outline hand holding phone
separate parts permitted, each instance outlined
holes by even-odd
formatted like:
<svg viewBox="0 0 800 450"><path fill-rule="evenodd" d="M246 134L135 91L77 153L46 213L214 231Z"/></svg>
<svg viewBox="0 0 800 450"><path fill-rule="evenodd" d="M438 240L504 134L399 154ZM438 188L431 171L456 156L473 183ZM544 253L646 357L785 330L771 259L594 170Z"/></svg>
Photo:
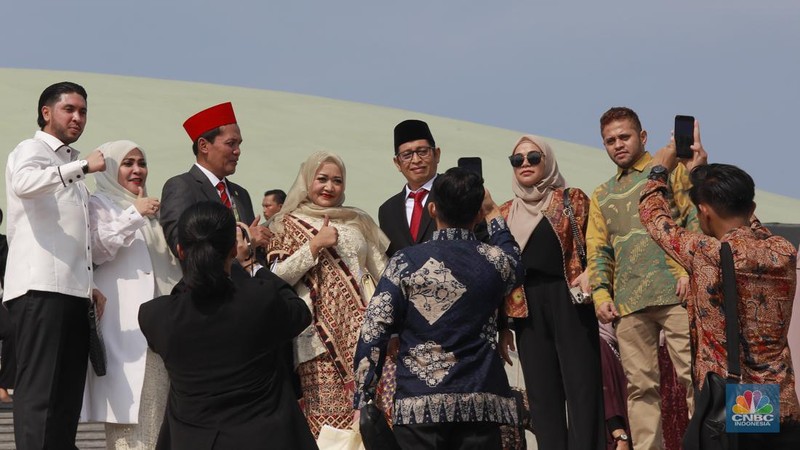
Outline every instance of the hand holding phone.
<svg viewBox="0 0 800 450"><path fill-rule="evenodd" d="M694 127L695 119L693 116L675 115L674 137L676 146L676 154L678 159L692 159L694 155L691 147L694 143Z"/></svg>

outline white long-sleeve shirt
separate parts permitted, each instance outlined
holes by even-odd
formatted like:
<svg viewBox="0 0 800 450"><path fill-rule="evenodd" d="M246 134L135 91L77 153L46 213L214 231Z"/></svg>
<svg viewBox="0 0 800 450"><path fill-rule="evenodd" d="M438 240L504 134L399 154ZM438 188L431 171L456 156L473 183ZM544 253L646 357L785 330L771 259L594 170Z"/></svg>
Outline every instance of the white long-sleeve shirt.
<svg viewBox="0 0 800 450"><path fill-rule="evenodd" d="M4 302L20 297L30 290L53 292L79 297L90 298L92 286L92 264L89 234L88 199L89 195L84 183L84 177L78 157L78 151L63 144L59 139L42 131L37 131L33 138L21 142L9 155L6 169L7 225L9 248L5 281Z"/></svg>

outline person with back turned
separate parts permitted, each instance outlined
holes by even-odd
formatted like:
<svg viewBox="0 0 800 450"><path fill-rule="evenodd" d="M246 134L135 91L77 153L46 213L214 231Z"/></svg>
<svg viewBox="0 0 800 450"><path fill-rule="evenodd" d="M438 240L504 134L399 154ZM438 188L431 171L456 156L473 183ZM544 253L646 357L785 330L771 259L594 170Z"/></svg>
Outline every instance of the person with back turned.
<svg viewBox="0 0 800 450"><path fill-rule="evenodd" d="M398 251L390 260L368 305L357 346L354 364L356 379L355 407L360 408L374 395L382 371L390 335L399 334L399 353L397 359L397 388L394 400L393 431L401 448L418 449L450 448L471 449L501 449L500 425L517 423L517 410L497 348L497 315L504 298L523 278L519 249L478 174L458 168L453 168L436 178L433 188L437 193L436 199L428 204L429 213L436 222L437 230L430 241ZM489 244L480 242L472 231L476 223L484 219L488 222Z"/></svg>
<svg viewBox="0 0 800 450"><path fill-rule="evenodd" d="M736 315L738 319L740 382L747 384L777 384L779 395L769 403L780 410L780 433L738 433L738 449L800 449L800 408L795 390L795 379L788 339L788 331L796 285L796 248L784 238L772 235L755 217L754 181L747 173L735 166L724 164L706 164L707 155L700 141L699 126L695 120L694 132L693 159L677 162L674 139L656 154L638 208L642 222L654 240L691 274L689 302L687 306L692 344L695 387L700 390L708 372L713 372L724 378L728 376L726 324L721 249L725 244L731 249L738 301ZM701 232L693 232L679 225L672 217L666 196L668 175L684 165L690 171L691 197L696 207ZM731 414L731 405L726 401L727 416Z"/></svg>

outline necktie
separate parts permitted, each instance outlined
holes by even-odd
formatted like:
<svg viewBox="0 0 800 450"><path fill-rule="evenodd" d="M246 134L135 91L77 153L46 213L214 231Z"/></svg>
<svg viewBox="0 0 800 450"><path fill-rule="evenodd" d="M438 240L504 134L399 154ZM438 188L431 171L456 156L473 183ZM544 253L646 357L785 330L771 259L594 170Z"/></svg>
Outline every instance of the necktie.
<svg viewBox="0 0 800 450"><path fill-rule="evenodd" d="M410 229L410 233L414 241L416 241L419 229L423 207L422 203L424 198L428 191L425 189L420 189L417 191L409 194L409 198L413 198L414 202L414 205L411 218Z"/></svg>
<svg viewBox="0 0 800 450"><path fill-rule="evenodd" d="M217 190L219 191L221 200L224 205L228 208L232 208L232 205L230 200L227 194L225 185L224 181L220 181L216 186Z"/></svg>

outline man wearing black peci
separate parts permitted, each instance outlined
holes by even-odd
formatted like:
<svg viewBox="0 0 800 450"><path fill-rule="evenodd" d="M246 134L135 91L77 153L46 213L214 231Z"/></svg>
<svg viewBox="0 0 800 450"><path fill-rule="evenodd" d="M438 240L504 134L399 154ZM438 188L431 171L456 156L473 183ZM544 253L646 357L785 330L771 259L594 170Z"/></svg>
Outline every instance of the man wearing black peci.
<svg viewBox="0 0 800 450"><path fill-rule="evenodd" d="M388 199L379 207L379 225L390 240L390 245L386 254L391 257L396 251L406 247L430 240L436 225L431 219L426 207L428 202L436 196L432 191L433 182L436 177L440 154L440 150L436 145L427 123L419 120L409 119L398 124L394 130L394 164L408 181L401 192Z"/></svg>

